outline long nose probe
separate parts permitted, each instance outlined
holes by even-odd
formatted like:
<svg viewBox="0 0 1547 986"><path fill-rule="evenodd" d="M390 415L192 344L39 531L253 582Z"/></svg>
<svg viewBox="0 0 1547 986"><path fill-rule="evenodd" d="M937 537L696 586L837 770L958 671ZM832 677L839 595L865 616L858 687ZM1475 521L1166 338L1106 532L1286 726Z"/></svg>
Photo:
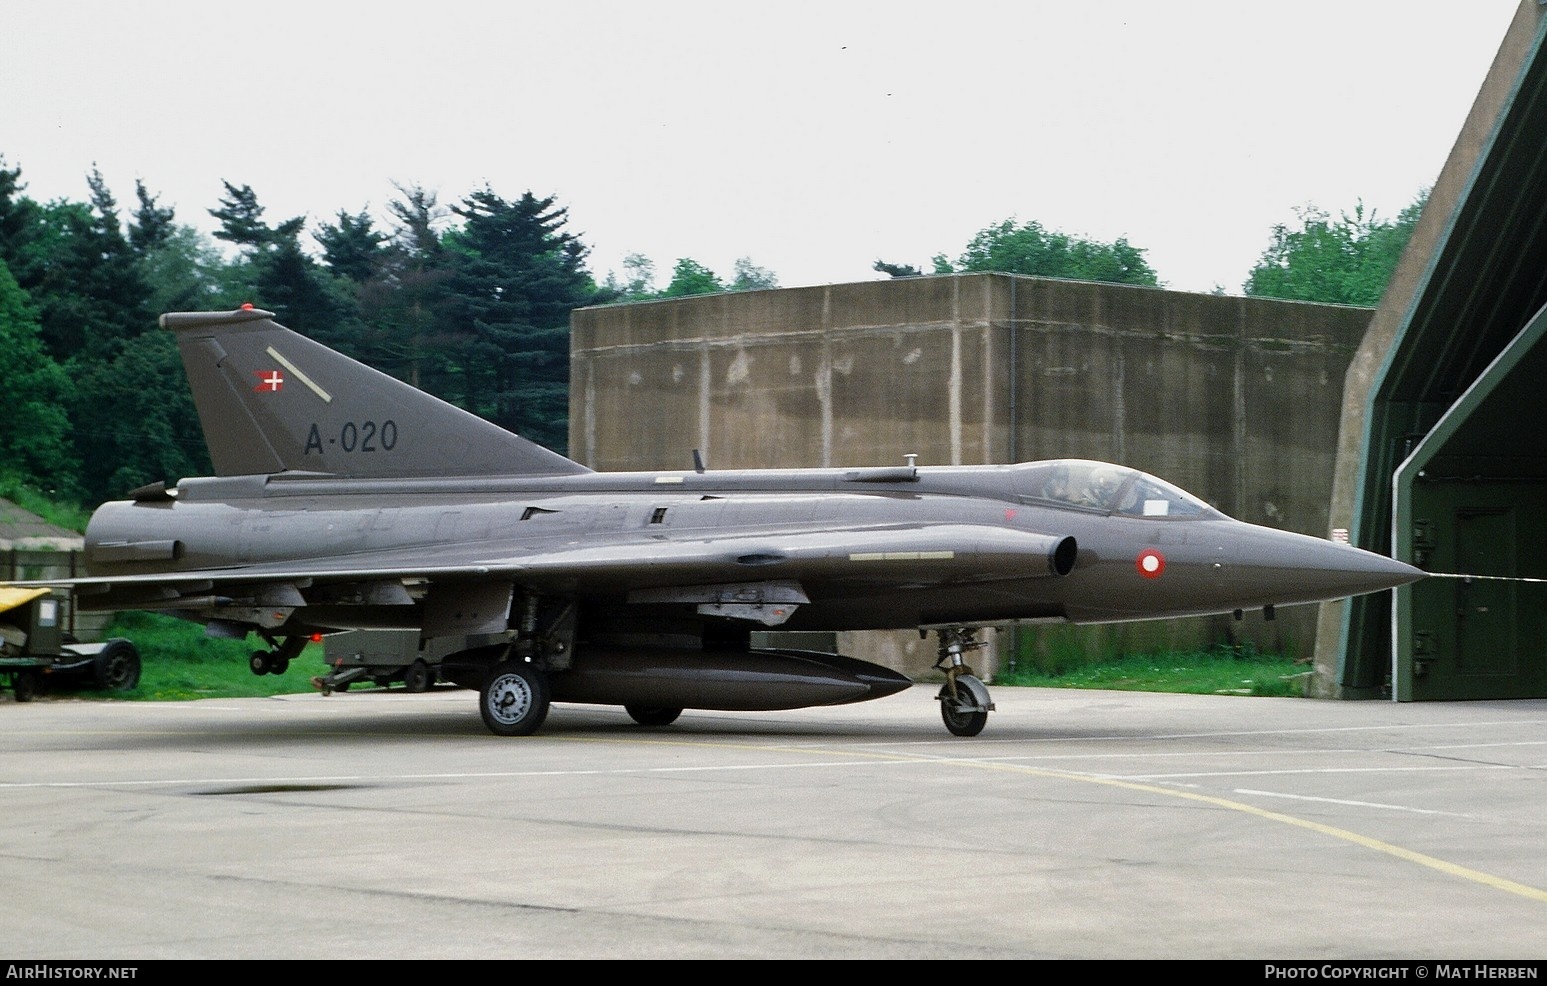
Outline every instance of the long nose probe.
<svg viewBox="0 0 1547 986"><path fill-rule="evenodd" d="M1459 579L1469 581L1502 581L1532 583L1547 583L1547 578L1494 576L1452 573L1432 573L1425 573L1428 578L1440 578Z"/></svg>

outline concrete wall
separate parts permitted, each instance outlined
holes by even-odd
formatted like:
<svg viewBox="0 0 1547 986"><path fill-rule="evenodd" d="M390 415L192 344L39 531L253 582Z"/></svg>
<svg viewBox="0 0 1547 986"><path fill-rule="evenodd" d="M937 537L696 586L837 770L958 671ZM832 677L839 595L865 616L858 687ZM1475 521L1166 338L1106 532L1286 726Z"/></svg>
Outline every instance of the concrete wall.
<svg viewBox="0 0 1547 986"><path fill-rule="evenodd" d="M997 389L983 376L988 311L960 309L957 278L928 279L728 294L578 310L572 317L571 451L581 461L600 469L684 468L698 447L711 465L724 468L900 464L905 452L929 453L924 462L987 462L982 414L966 409L978 432L963 447L960 392Z"/></svg>
<svg viewBox="0 0 1547 986"><path fill-rule="evenodd" d="M573 315L570 449L577 460L603 470L687 468L697 447L711 468L888 465L917 452L920 464L998 463L1070 456L1113 460L1156 473L1245 520L1325 536L1343 376L1371 316L1369 310L994 274L970 274L716 295L577 310ZM1079 655L1237 641L1309 655L1315 631L1315 607L1293 607L1266 625L1258 616L1095 627L1035 627L1018 630L1019 647L1045 661L1069 661ZM934 659L933 644L907 634L845 635L845 650L923 676ZM1010 659L1004 642L977 663L987 674Z"/></svg>

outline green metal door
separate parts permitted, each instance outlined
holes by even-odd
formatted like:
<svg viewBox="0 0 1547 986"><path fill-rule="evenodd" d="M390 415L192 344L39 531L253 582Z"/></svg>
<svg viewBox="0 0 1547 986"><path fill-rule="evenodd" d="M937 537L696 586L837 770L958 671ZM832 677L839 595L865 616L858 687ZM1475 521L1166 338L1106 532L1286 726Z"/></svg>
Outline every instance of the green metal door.
<svg viewBox="0 0 1547 986"><path fill-rule="evenodd" d="M1455 596L1456 622L1456 673L1465 676L1515 675L1518 668L1515 613L1517 583L1495 579L1452 579ZM1514 509L1490 511L1459 511L1456 520L1458 570L1463 573L1487 572L1512 577L1517 573Z"/></svg>
<svg viewBox="0 0 1547 986"><path fill-rule="evenodd" d="M1528 550L1539 534L1534 509L1521 510L1503 503L1507 499L1521 499L1521 487L1502 484L1494 488L1473 483L1453 499L1450 529L1437 531L1436 569L1460 576L1426 580L1413 587L1414 662L1410 698L1414 700L1490 699L1543 697L1547 690L1547 647L1541 639L1543 584L1513 580L1520 576L1521 550Z"/></svg>

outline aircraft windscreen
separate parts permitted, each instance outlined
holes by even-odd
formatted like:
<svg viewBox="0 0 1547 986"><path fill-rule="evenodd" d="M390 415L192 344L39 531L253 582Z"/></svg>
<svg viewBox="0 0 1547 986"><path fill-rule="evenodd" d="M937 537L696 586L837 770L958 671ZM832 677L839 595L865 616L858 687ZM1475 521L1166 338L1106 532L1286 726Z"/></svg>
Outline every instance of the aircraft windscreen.
<svg viewBox="0 0 1547 986"><path fill-rule="evenodd" d="M1176 487L1148 474L1138 473L1131 488L1124 495L1116 508L1118 513L1151 517L1167 516L1174 517L1198 516L1215 512L1209 505Z"/></svg>
<svg viewBox="0 0 1547 986"><path fill-rule="evenodd" d="M1209 505L1163 480L1135 470L1104 463L1081 460L1057 460L1033 465L1029 470L1024 488L1028 495L1044 500L1120 515L1150 517L1192 517L1215 513Z"/></svg>

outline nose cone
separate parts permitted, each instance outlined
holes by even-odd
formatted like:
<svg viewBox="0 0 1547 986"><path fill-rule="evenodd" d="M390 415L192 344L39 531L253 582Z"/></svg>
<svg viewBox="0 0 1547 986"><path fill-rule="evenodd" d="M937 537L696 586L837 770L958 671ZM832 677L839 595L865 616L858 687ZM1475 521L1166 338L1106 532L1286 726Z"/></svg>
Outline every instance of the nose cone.
<svg viewBox="0 0 1547 986"><path fill-rule="evenodd" d="M1231 551L1233 582L1250 597L1250 605L1284 604L1330 600L1374 592L1414 582L1428 574L1412 565L1342 543L1244 524L1246 531L1240 532Z"/></svg>

